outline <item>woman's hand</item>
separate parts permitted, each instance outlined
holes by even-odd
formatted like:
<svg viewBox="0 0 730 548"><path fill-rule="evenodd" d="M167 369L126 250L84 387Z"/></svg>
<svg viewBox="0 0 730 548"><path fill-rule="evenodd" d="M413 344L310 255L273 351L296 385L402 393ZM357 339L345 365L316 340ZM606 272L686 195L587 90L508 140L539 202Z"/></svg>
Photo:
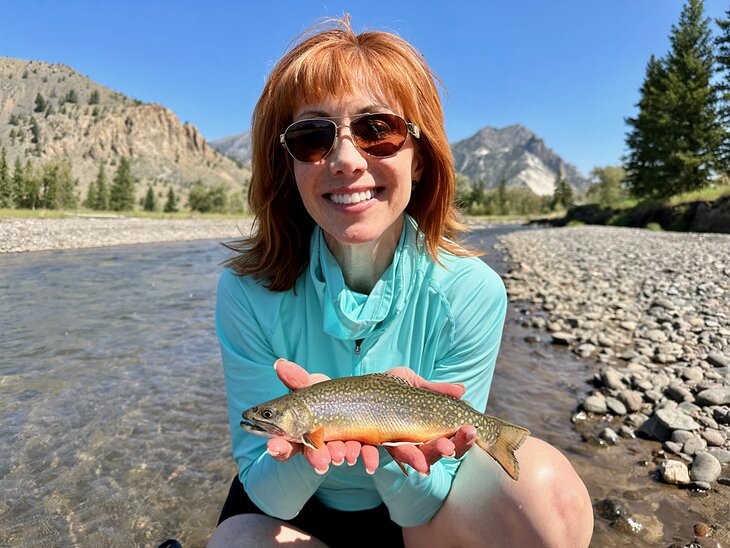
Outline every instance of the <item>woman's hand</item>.
<svg viewBox="0 0 730 548"><path fill-rule="evenodd" d="M354 465L360 455L368 473L373 474L379 465L379 454L376 447L355 441L329 441L324 448L316 450L299 443L290 442L283 438L272 438L267 443L267 450L272 457L281 461L286 461L298 453L303 453L318 474L323 474L328 471L330 463L336 466L343 464ZM419 445L385 446L395 460L409 465L421 474L426 475L430 472L430 466L444 457L461 457L473 446L476 438L476 429L472 426L462 426L451 439L438 438ZM280 359L274 365L279 379L292 391L329 379L323 374L311 374L293 362ZM402 378L413 386L427 389L449 395L456 398L463 396L465 389L462 384L436 383L427 381L406 367L397 367L386 372Z"/></svg>

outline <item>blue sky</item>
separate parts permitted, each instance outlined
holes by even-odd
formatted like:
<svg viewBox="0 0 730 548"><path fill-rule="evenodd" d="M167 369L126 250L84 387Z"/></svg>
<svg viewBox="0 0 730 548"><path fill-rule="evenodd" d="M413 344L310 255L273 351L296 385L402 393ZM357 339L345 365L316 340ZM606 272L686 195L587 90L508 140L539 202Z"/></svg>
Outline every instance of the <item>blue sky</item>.
<svg viewBox="0 0 730 548"><path fill-rule="evenodd" d="M625 117L634 114L647 61L652 53L661 56L668 52L670 27L676 23L683 4L682 0L485 0L481 1L377 0L348 2L279 0L275 1L110 0L102 2L87 0L0 0L0 56L64 63L104 85L146 102L159 102L199 128L209 141L248 129L251 112L268 72L295 36L323 17L350 13L355 31L381 29L397 33L419 48L446 86L444 98L448 137L452 142L468 137L484 126L502 127L518 123L539 134L551 148L586 174L595 166L618 164L624 151ZM705 0L705 15L722 18L730 6L727 0Z"/></svg>

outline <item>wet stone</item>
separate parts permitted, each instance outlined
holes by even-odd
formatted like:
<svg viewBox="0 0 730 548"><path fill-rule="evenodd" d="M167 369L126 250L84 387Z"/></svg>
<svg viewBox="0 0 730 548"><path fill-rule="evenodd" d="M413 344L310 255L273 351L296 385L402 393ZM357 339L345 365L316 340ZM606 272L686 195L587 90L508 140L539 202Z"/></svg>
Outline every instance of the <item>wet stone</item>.
<svg viewBox="0 0 730 548"><path fill-rule="evenodd" d="M671 436L672 430L663 424L656 415L652 415L639 427L638 432L647 437L654 440L663 441L669 440Z"/></svg>
<svg viewBox="0 0 730 548"><path fill-rule="evenodd" d="M622 533L627 534L637 534L644 530L644 525L632 516L622 516L615 520L611 525L614 529Z"/></svg>
<svg viewBox="0 0 730 548"><path fill-rule="evenodd" d="M706 537L712 532L712 528L707 524L703 522L699 522L694 525L694 532L697 537Z"/></svg>
<svg viewBox="0 0 730 548"><path fill-rule="evenodd" d="M621 425L618 432L621 437L632 439L636 437L636 435L634 429L629 427L625 425Z"/></svg>
<svg viewBox="0 0 730 548"><path fill-rule="evenodd" d="M556 331L551 334L552 339L551 343L558 345L563 345L568 346L575 338L569 333L562 331Z"/></svg>
<svg viewBox="0 0 730 548"><path fill-rule="evenodd" d="M696 455L692 463L690 471L690 477L694 482L701 481L711 483L715 481L721 474L721 465L717 458L707 452L699 452Z"/></svg>
<svg viewBox="0 0 730 548"><path fill-rule="evenodd" d="M629 512L625 506L620 500L613 498L608 498L597 501L594 505L594 509L599 516L603 518L611 521L623 516L628 516Z"/></svg>
<svg viewBox="0 0 730 548"><path fill-rule="evenodd" d="M617 445L619 442L619 437L617 433L612 429L606 426L601 432L599 436L603 440L610 445Z"/></svg>
<svg viewBox="0 0 730 548"><path fill-rule="evenodd" d="M697 490L702 491L707 491L711 490L712 487L711 482L709 482L698 480L699 481L695 481L691 482L690 487Z"/></svg>
<svg viewBox="0 0 730 548"><path fill-rule="evenodd" d="M675 484L685 484L690 482L689 470L686 464L675 460L662 460L659 466L659 471L662 478L666 483Z"/></svg>
<svg viewBox="0 0 730 548"><path fill-rule="evenodd" d="M597 350L596 346L590 343L585 343L580 345L576 348L576 352L582 357L587 358L591 356Z"/></svg>

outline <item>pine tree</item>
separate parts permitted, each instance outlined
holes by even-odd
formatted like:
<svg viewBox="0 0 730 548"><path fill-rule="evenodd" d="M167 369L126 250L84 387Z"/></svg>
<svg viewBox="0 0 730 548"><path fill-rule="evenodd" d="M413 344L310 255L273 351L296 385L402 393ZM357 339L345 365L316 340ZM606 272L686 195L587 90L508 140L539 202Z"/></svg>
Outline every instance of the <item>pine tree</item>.
<svg viewBox="0 0 730 548"><path fill-rule="evenodd" d="M87 196L84 202L83 201L83 206L92 209L96 209L97 199L97 189L96 184L93 180L89 185L87 192Z"/></svg>
<svg viewBox="0 0 730 548"><path fill-rule="evenodd" d="M90 95L90 97L88 103L90 105L97 105L99 104L100 96L98 91L94 90Z"/></svg>
<svg viewBox="0 0 730 548"><path fill-rule="evenodd" d="M171 185L168 191L167 198L166 202L164 206L164 212L169 213L173 213L177 211L177 207L176 206L177 202L177 198Z"/></svg>
<svg viewBox="0 0 730 548"><path fill-rule="evenodd" d="M143 207L144 211L155 211L157 208L157 203L153 187L149 184L148 189L145 198Z"/></svg>
<svg viewBox="0 0 730 548"><path fill-rule="evenodd" d="M502 178L499 183L497 191L498 208L500 215L507 215L508 211L507 202L507 183L506 179Z"/></svg>
<svg viewBox="0 0 730 548"><path fill-rule="evenodd" d="M717 164L717 156L722 138L722 133L718 121L716 92L711 82L714 65L709 19L703 17L703 0L688 0L682 12L677 26L673 26L670 38L672 48L667 59L670 141L672 153L667 160L667 196L707 187L711 182L712 170Z"/></svg>
<svg viewBox="0 0 730 548"><path fill-rule="evenodd" d="M115 211L134 210L135 186L136 182L131 173L131 168L128 158L122 157L113 180L110 192L110 208Z"/></svg>
<svg viewBox="0 0 730 548"><path fill-rule="evenodd" d="M10 208L13 206L12 193L12 181L9 172L9 168L7 160L7 152L4 146L0 151L0 208Z"/></svg>
<svg viewBox="0 0 730 548"><path fill-rule="evenodd" d="M573 189L564 177L560 171L556 174L556 179L554 185L554 192L551 207L554 210L560 207L568 208L573 205L574 197Z"/></svg>
<svg viewBox="0 0 730 548"><path fill-rule="evenodd" d="M23 170L23 192L22 207L30 209L35 209L38 207L42 207L40 195L41 189L41 182L40 175L28 159Z"/></svg>
<svg viewBox="0 0 730 548"><path fill-rule="evenodd" d="M103 160L100 164L95 183L96 202L93 207L94 210L110 210L110 192L106 182Z"/></svg>
<svg viewBox="0 0 730 548"><path fill-rule="evenodd" d="M632 128L625 139L629 152L626 158L626 175L625 184L633 195L642 197L660 194L659 190L666 179L665 164L669 154L667 140L668 134L667 105L667 75L663 63L652 55L646 69L646 75L640 91L641 98L638 104L639 111L636 118L627 118L626 123Z"/></svg>
<svg viewBox="0 0 730 548"><path fill-rule="evenodd" d="M720 125L723 130L722 142L718 154L719 168L727 174L730 174L730 9L727 10L725 19L716 19L721 34L715 40L716 48L716 59L718 70L718 79L717 88L719 103L719 117Z"/></svg>
<svg viewBox="0 0 730 548"><path fill-rule="evenodd" d="M14 206L18 208L22 207L24 191L24 172L22 164L19 157L16 157L12 179L12 193Z"/></svg>
<svg viewBox="0 0 730 548"><path fill-rule="evenodd" d="M47 104L42 95L38 91L35 101L35 107L34 111L40 113L44 112L46 108Z"/></svg>
<svg viewBox="0 0 730 548"><path fill-rule="evenodd" d="M56 209L58 206L58 197L57 164L50 162L42 166L41 189L40 201L39 206L46 209Z"/></svg>

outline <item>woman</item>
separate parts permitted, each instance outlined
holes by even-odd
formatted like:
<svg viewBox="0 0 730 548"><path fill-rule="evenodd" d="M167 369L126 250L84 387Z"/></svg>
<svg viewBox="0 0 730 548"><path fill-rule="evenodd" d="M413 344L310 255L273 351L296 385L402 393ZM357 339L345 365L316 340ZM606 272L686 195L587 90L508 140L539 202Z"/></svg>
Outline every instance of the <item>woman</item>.
<svg viewBox="0 0 730 548"><path fill-rule="evenodd" d="M401 446L390 453L419 472L404 475L388 451L346 440L331 442L319 452L281 438L265 440L246 433L239 425L243 409L322 379L390 371L421 387L467 398L476 408L485 409L504 320L507 299L500 278L485 264L454 242L460 229L452 203L455 192L453 164L434 76L420 54L402 39L385 32L352 33L348 18L316 29L294 46L273 68L254 112L252 130L253 155L249 202L257 220L251 237L231 246L239 254L230 260L219 284L216 320L224 365L234 457L240 468L209 546L271 546L292 538L313 546L353 546L377 540L380 545L433 546L529 545L586 546L592 532L592 511L586 489L563 455L545 443L530 437L516 454L521 466L520 481L514 482L481 450L470 451L476 431L464 425L451 440L438 439L419 446Z"/></svg>

